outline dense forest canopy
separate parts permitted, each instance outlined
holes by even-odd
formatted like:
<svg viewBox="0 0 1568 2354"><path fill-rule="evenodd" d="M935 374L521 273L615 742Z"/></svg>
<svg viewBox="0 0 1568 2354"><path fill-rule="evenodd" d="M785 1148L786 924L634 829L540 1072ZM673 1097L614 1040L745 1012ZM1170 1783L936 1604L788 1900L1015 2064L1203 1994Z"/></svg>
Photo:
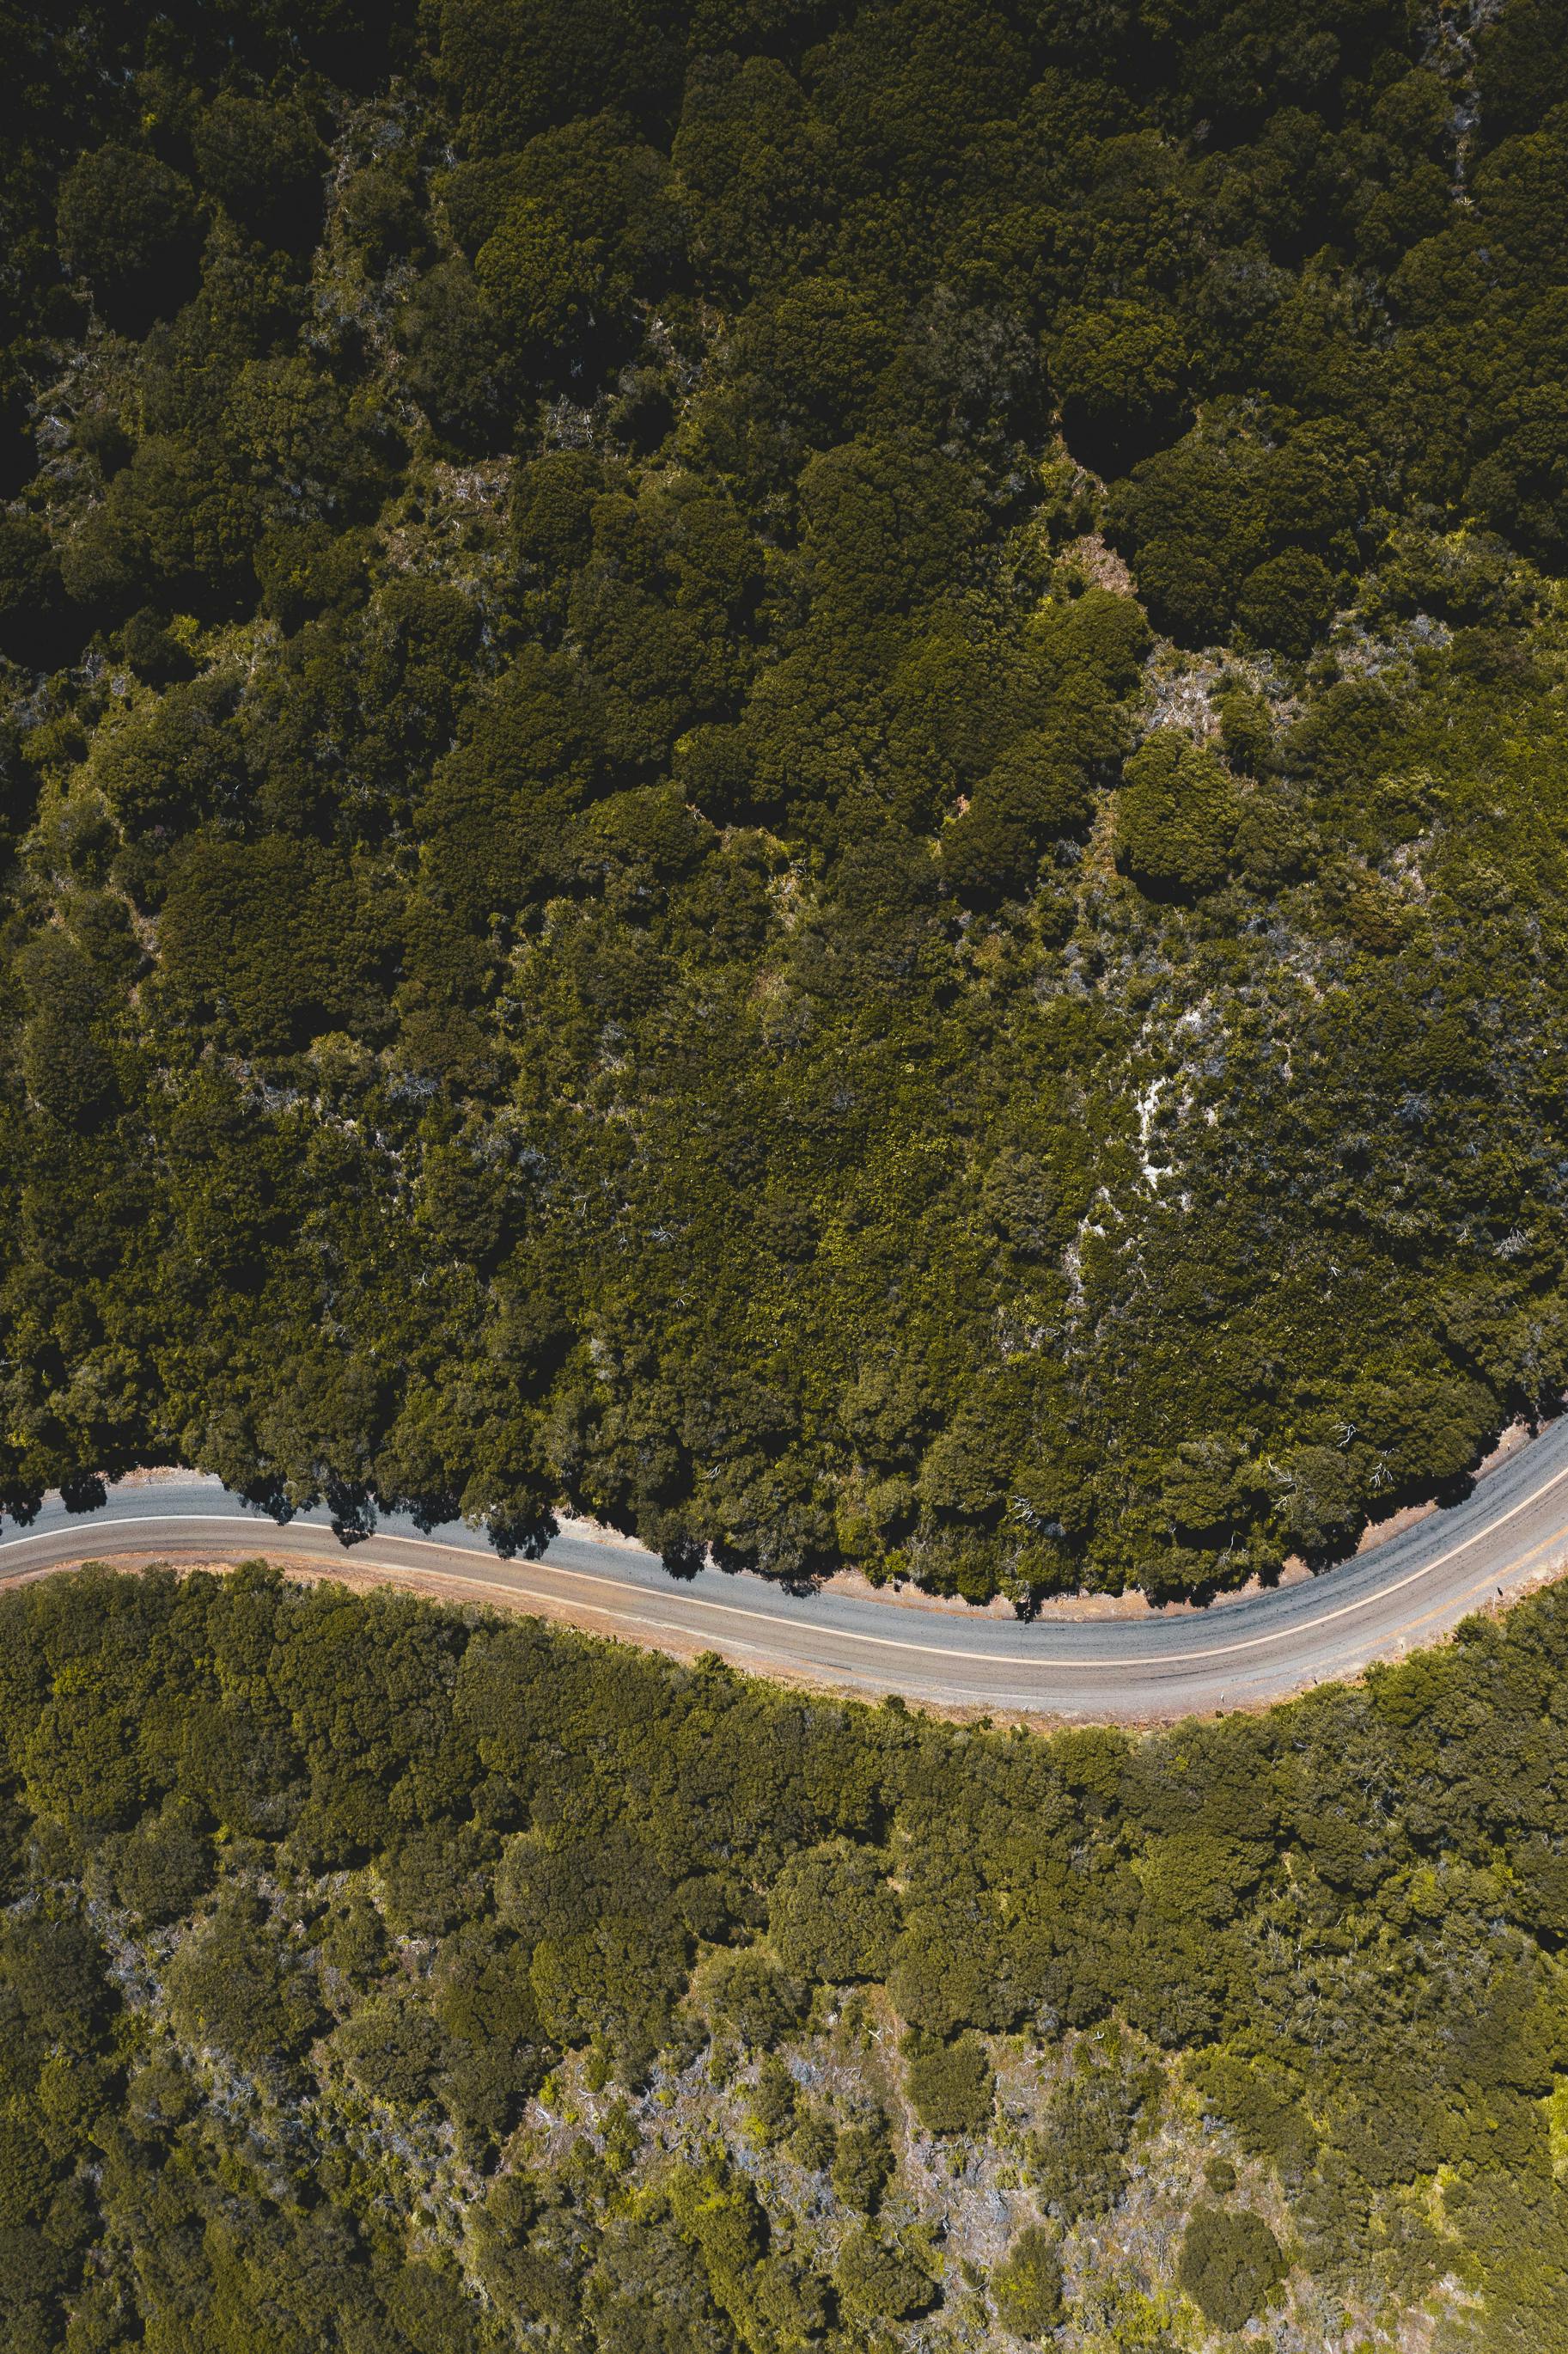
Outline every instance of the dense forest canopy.
<svg viewBox="0 0 1568 2354"><path fill-rule="evenodd" d="M0 379L0 1502L158 1459L200 1465L279 1509L324 1495L349 1533L392 1501L531 1543L563 1499L662 1548L802 1577L845 1561L977 1597L1093 1587L1197 1594L1345 1550L1369 1513L1463 1478L1501 1426L1568 1387L1563 565L1568 564L1568 6L1282 0L490 0L5 10L14 91L0 263L11 323Z"/></svg>
<svg viewBox="0 0 1568 2354"><path fill-rule="evenodd" d="M1045 2341L1064 2353L1560 2354L1568 2345L1568 1596L1562 1589L1351 1691L1142 1739L1082 1729L1049 1740L810 1699L514 1621L285 1583L257 1563L234 1576L59 1577L0 1599L0 2329L9 2354L982 2354Z"/></svg>

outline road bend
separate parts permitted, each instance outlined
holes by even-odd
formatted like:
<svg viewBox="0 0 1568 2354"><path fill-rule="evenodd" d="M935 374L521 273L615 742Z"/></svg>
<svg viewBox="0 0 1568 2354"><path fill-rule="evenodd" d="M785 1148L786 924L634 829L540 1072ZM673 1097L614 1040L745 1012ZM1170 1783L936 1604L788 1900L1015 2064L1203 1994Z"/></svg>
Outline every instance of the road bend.
<svg viewBox="0 0 1568 2354"><path fill-rule="evenodd" d="M232 1562L260 1555L288 1569L334 1572L530 1611L682 1656L710 1649L747 1671L878 1699L892 1693L935 1709L1085 1722L1149 1722L1265 1703L1434 1643L1473 1612L1514 1597L1568 1568L1568 1415L1490 1470L1466 1499L1316 1578L1192 1611L1151 1611L1134 1617L1012 1619L908 1606L831 1587L797 1596L758 1576L707 1568L676 1580L656 1556L628 1543L560 1532L539 1559L498 1557L484 1533L456 1523L425 1533L400 1514L384 1514L371 1536L343 1549L320 1508L280 1524L207 1476L162 1472L116 1485L99 1509L74 1513L51 1496L31 1523L0 1530L0 1585L90 1561Z"/></svg>

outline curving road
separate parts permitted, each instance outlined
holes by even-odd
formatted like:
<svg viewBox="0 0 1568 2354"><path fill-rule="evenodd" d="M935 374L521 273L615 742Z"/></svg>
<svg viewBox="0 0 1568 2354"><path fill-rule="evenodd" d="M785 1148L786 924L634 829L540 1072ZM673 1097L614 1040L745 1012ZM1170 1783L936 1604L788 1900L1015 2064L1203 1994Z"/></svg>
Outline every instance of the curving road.
<svg viewBox="0 0 1568 2354"><path fill-rule="evenodd" d="M1520 1594L1568 1567L1568 1415L1492 1470L1467 1500L1319 1578L1194 1613L1151 1614L1135 1618L1013 1620L908 1608L831 1589L800 1599L758 1578L708 1570L677 1583L654 1556L629 1544L558 1534L541 1560L499 1559L482 1534L458 1524L426 1536L402 1517L387 1514L371 1537L344 1553L319 1510L280 1526L207 1477L157 1474L113 1489L102 1508L74 1515L52 1497L31 1525L0 1532L0 1583L12 1583L88 1559L232 1560L260 1554L279 1563L413 1585L460 1600L491 1599L675 1653L715 1650L741 1669L874 1698L894 1692L931 1707L1096 1722L1146 1722L1267 1702L1432 1642L1473 1611Z"/></svg>

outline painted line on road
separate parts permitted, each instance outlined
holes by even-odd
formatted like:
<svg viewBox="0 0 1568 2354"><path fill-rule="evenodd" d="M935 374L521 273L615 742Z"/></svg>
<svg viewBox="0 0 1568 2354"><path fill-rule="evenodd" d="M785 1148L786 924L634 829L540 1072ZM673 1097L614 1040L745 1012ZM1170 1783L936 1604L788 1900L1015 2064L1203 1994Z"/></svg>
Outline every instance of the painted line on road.
<svg viewBox="0 0 1568 2354"><path fill-rule="evenodd" d="M1404 1649L1415 1631L1458 1612L1463 1616L1478 1596L1484 1600L1488 1588L1496 1589L1496 1572L1489 1571L1484 1576L1453 1595L1436 1607L1391 1630L1388 1641ZM1561 1552L1568 1543L1568 1529L1556 1532L1514 1563L1502 1574L1509 1578L1515 1578L1549 1553ZM1326 1666L1317 1681L1330 1681L1338 1674L1360 1672L1359 1667L1353 1664L1334 1670ZM1561 1575L1568 1564L1560 1560L1554 1575ZM1247 1685L1241 1688L1250 1692L1254 1687ZM1308 1627L1323 1622L1308 1620ZM1361 1664L1372 1664L1371 1658Z"/></svg>
<svg viewBox="0 0 1568 2354"><path fill-rule="evenodd" d="M798 1638L804 1632L826 1633L832 1640L1017 1670L1033 1666L1088 1673L1111 1670L1148 1671L1186 1664L1203 1663L1283 1642L1363 1610L1428 1577L1525 1511L1568 1479L1568 1466L1491 1522L1398 1580L1304 1620L1255 1636L1181 1651L1162 1651L1147 1660L1126 1655L1054 1658L1035 1662L1011 1655L948 1645L927 1644L852 1629L817 1627L786 1614L688 1595L670 1596L678 1606L789 1628ZM639 1590L613 1575L536 1560L529 1565L534 1574L604 1586L624 1595ZM249 1515L230 1514L175 1515L181 1526L243 1527L260 1532L260 1524ZM162 1524L154 1517L121 1516L96 1524L99 1529L146 1530ZM383 1542L422 1545L457 1554L469 1550L437 1538L387 1538ZM1511 1575L1568 1533L1560 1529L1503 1575ZM5 1554L45 1541L42 1535L0 1541L0 1564ZM504 1585L505 1572L468 1581L482 1585Z"/></svg>
<svg viewBox="0 0 1568 2354"><path fill-rule="evenodd" d="M1495 1573L1489 1571L1486 1575L1444 1605L1407 1623L1407 1632L1430 1624L1461 1601L1467 1602L1489 1587L1496 1588L1497 1579ZM1568 1538L1568 1531L1558 1531L1510 1566L1504 1575L1512 1578L1528 1569L1544 1554L1562 1548Z"/></svg>

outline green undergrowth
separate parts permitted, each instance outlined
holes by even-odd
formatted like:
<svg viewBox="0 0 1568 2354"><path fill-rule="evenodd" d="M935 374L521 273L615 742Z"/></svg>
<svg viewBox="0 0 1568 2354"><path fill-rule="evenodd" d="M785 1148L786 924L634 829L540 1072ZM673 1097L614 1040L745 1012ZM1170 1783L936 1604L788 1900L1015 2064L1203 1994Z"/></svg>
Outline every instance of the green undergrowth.
<svg viewBox="0 0 1568 2354"><path fill-rule="evenodd" d="M1086 1588L1201 1596L1349 1551L1370 1515L1460 1484L1499 1431L1568 1387L1563 885L1567 23L1556 0L1469 12L1349 0L1323 8L981 5L981 0L598 0L128 9L16 19L20 123L0 178L12 327L0 378L0 1500L10 1512L141 1463L194 1464L282 1509L323 1496L351 1532L390 1504L533 1544L565 1504L660 1548L807 1579L844 1563L980 1600Z"/></svg>
<svg viewBox="0 0 1568 2354"><path fill-rule="evenodd" d="M1551 1591L1441 1650L1270 1712L1140 1737L1082 1729L1045 1739L821 1701L482 1612L295 1585L257 1562L231 1576L77 1573L0 1598L0 2306L7 2349L353 2354L808 2354L1054 2344L1067 2354L1212 2354L1243 2341L1303 2354L1428 2343L1444 2354L1545 2354L1564 2346L1563 2162L1568 1600Z"/></svg>

